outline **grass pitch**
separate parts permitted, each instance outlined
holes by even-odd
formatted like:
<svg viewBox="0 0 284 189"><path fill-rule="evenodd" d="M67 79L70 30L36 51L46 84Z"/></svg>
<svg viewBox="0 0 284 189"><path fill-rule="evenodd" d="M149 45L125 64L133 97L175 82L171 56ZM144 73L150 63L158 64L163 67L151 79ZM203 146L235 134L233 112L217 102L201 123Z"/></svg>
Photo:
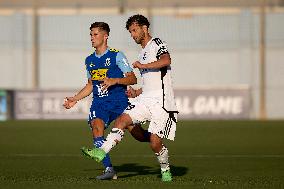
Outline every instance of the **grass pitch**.
<svg viewBox="0 0 284 189"><path fill-rule="evenodd" d="M81 155L80 146L92 146L92 138L90 130L85 121L9 121L0 123L0 189L37 188L43 189L58 188L78 189L99 188L147 189L156 188L238 188L284 188L284 121L190 121L179 122L176 135L176 140L172 142L166 142L170 152L170 160L174 181L170 183L161 183L160 178L160 172L158 163L148 144L136 141L127 134L123 141L111 152L112 161L118 174L118 179L109 181L99 181L94 178L103 171L103 166Z"/></svg>

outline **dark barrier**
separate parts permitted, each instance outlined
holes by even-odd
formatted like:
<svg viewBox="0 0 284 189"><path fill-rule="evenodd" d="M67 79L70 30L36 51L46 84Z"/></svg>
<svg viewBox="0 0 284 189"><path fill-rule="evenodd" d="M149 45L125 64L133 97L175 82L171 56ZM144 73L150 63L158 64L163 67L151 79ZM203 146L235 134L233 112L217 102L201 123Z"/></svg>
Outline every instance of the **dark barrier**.
<svg viewBox="0 0 284 189"><path fill-rule="evenodd" d="M87 119L89 111L89 107L92 99L89 97L82 100L78 103L71 109L67 110L62 106L65 97L74 95L76 91L16 91L14 95L14 115L16 119Z"/></svg>
<svg viewBox="0 0 284 189"><path fill-rule="evenodd" d="M7 100L7 95L6 91L4 91L0 90L0 121L6 120L8 116Z"/></svg>
<svg viewBox="0 0 284 189"><path fill-rule="evenodd" d="M250 118L250 97L249 90L246 86L242 88L228 88L224 89L212 88L203 89L199 88L189 89L179 89L175 90L176 102L179 112L178 119L246 119ZM90 97L84 99L77 103L75 107L69 110L64 109L62 105L64 97L74 95L76 91L73 91L16 91L14 94L14 117L17 119L87 119L92 98Z"/></svg>

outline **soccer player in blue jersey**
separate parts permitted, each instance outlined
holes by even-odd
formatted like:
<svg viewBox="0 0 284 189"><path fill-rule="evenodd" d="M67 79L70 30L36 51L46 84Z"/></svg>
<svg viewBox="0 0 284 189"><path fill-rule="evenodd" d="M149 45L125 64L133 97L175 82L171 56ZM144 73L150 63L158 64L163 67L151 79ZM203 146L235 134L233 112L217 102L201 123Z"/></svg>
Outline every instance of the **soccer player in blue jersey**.
<svg viewBox="0 0 284 189"><path fill-rule="evenodd" d="M101 147L104 142L104 129L108 127L110 123L118 117L126 109L129 104L127 95L126 93L127 85L131 85L136 84L137 80L136 77L125 56L121 51L114 49L108 47L107 42L109 35L110 29L108 24L103 22L94 22L90 28L90 34L92 45L95 48L95 52L86 58L85 63L87 73L88 81L85 87L83 87L74 97L66 97L65 101L63 105L66 109L70 109L80 100L93 93L93 101L90 110L88 122L92 129L93 138L95 147L97 148ZM104 173L96 178L101 180L110 179L115 179L117 178L108 153L102 162L105 168ZM139 125L134 127L132 124L128 129L135 138L140 141L149 141L149 137L148 132L143 130ZM86 148L82 148L83 152L87 150Z"/></svg>

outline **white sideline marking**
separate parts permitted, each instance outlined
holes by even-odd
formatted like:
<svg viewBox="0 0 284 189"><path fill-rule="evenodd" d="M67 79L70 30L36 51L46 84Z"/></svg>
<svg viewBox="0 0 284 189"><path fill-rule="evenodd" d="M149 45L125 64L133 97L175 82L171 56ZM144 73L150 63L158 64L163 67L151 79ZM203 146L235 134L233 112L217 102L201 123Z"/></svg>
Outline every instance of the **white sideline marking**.
<svg viewBox="0 0 284 189"><path fill-rule="evenodd" d="M185 158L284 158L284 154L278 155L276 154L272 155L268 154L258 155L241 155L237 154L229 155L213 155L215 154L209 155L201 154L199 155L170 155L170 157ZM11 154L3 155L5 154L0 154L0 157L79 157L83 156L83 155L79 153L77 154ZM152 155L113 155L117 158L135 158L139 157L146 158L151 158L156 156Z"/></svg>

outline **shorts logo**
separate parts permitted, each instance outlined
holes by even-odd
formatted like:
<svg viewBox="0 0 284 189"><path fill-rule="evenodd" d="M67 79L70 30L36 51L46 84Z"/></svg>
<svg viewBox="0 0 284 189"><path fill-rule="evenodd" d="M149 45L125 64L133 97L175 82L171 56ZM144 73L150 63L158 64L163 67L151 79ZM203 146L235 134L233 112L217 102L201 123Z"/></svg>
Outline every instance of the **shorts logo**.
<svg viewBox="0 0 284 189"><path fill-rule="evenodd" d="M126 108L126 110L130 110L134 108L136 106L131 104Z"/></svg>
<svg viewBox="0 0 284 189"><path fill-rule="evenodd" d="M92 81L93 80L100 80L104 79L107 75L107 73L108 69L98 69L96 70L91 70Z"/></svg>

